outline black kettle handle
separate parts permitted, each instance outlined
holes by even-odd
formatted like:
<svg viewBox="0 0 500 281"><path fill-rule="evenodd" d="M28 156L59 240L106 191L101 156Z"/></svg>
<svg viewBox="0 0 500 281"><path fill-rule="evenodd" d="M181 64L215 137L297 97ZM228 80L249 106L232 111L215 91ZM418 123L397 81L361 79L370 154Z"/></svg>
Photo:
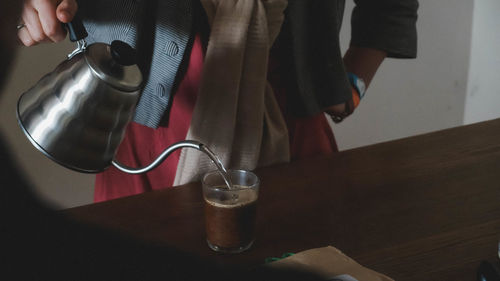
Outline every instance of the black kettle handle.
<svg viewBox="0 0 500 281"><path fill-rule="evenodd" d="M68 23L64 24L68 30L70 41L75 42L85 38L89 35L88 34L81 20L78 16L79 15L75 15L72 21Z"/></svg>

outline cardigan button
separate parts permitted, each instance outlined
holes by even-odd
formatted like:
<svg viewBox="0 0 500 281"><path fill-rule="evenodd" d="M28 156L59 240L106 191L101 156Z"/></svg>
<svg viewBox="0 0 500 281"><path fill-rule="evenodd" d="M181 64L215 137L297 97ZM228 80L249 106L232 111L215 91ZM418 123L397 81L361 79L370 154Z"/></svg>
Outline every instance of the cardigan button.
<svg viewBox="0 0 500 281"><path fill-rule="evenodd" d="M166 55L172 57L176 56L179 52L179 48L176 42L170 41L165 45L165 47L164 51Z"/></svg>
<svg viewBox="0 0 500 281"><path fill-rule="evenodd" d="M162 97L160 98L164 98L166 95L165 87L161 84L157 84L156 91L157 96Z"/></svg>

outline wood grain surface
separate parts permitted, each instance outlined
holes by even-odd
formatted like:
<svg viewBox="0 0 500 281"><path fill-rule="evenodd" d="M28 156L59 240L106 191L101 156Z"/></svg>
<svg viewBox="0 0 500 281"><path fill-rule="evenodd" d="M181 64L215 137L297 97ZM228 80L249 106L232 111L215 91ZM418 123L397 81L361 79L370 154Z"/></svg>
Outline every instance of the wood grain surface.
<svg viewBox="0 0 500 281"><path fill-rule="evenodd" d="M66 214L79 220L119 230L134 236L178 248L225 263L252 265L263 263L266 257L277 257L285 253L332 245L363 265L399 280L476 280L475 271L481 260L489 260L498 263L497 251L500 234L500 119L489 121L350 150L333 155L265 168L256 171L262 182L258 207L257 238L253 247L247 252L236 255L222 255L213 252L206 246L201 187L198 183L65 210Z"/></svg>

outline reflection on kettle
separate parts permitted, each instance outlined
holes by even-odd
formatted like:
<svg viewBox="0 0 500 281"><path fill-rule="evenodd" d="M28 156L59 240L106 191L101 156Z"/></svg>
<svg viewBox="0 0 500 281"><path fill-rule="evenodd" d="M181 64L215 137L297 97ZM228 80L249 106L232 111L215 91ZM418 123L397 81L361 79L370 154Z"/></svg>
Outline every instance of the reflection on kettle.
<svg viewBox="0 0 500 281"><path fill-rule="evenodd" d="M54 161L68 168L81 172L95 173L103 171L112 165L127 173L143 173L155 168L173 151L179 148L189 147L204 151L203 145L195 141L183 141L169 147L152 163L146 167L138 168L129 168L113 160L118 147L124 136L126 127L131 120L141 91L143 77L136 63L135 49L121 41L113 41L110 45L98 42L87 47L84 39L87 34L80 20L76 19L67 25L71 41L79 43L77 49L52 72L41 78L39 82L20 97L17 107L17 118L22 129L34 146Z"/></svg>

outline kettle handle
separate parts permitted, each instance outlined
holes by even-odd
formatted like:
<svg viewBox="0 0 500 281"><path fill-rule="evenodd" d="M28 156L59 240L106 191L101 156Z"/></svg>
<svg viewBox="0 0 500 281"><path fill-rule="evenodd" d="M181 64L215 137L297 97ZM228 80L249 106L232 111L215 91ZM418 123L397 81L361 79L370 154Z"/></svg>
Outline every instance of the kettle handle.
<svg viewBox="0 0 500 281"><path fill-rule="evenodd" d="M81 20L78 16L79 15L75 15L72 21L64 24L68 30L70 41L75 42L76 42L85 38L89 35L88 34Z"/></svg>

